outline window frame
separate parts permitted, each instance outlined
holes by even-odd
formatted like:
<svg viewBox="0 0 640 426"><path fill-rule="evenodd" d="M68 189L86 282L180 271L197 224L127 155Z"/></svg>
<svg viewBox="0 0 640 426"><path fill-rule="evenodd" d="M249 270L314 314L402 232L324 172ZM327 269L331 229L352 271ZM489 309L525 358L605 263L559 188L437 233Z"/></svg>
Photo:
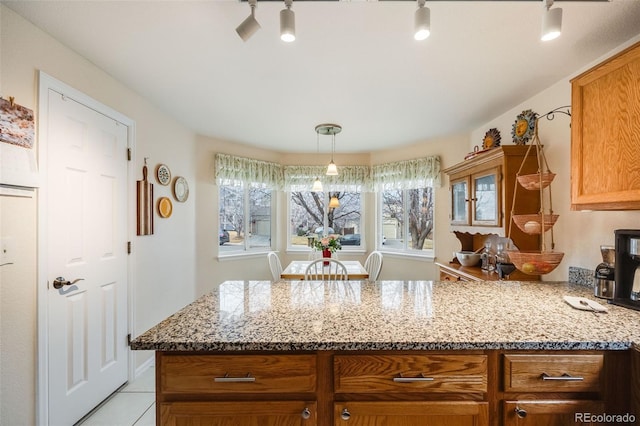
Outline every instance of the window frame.
<svg viewBox="0 0 640 426"><path fill-rule="evenodd" d="M401 257L412 257L431 260L435 260L435 248L436 226L435 222L436 200L436 187L431 184L432 198L432 220L433 224L431 233L432 235L432 248L427 250L419 250L408 248L408 238L405 237L402 249L390 248L383 243L384 239L383 228L383 194L386 190L380 185L375 192L376 196L376 234L376 250L382 252L387 255ZM415 188L397 189L402 192L403 216L403 229L404 235L409 235L409 224L408 217L410 206L409 191L426 188Z"/></svg>

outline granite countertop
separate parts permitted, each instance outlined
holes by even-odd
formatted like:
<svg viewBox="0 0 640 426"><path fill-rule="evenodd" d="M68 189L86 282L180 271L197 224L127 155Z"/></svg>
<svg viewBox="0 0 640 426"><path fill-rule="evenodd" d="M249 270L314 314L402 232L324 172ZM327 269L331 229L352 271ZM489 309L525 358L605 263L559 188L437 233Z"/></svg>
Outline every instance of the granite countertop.
<svg viewBox="0 0 640 426"><path fill-rule="evenodd" d="M640 312L612 305L594 297L592 289L580 285L561 282L472 282L382 281L371 283L364 281L315 282L311 281L226 281L216 290L200 298L133 340L130 348L136 350L191 351L204 350L230 351L243 350L436 350L477 349L624 350L640 342ZM564 295L586 297L606 307L609 312L597 314L573 308L562 299Z"/></svg>

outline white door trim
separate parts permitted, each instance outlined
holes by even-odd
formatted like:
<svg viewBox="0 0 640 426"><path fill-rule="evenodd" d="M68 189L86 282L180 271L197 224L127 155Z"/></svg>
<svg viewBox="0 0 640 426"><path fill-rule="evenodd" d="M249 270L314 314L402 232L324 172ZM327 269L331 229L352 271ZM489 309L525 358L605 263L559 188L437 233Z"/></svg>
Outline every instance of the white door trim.
<svg viewBox="0 0 640 426"><path fill-rule="evenodd" d="M39 174L46 177L48 169L46 150L48 146L46 124L48 120L48 90L53 90L121 123L128 127L128 136L127 145L133 156L128 163L127 192L127 232L129 241L133 241L135 226L135 191L134 168L135 124L133 120L43 72L38 71L38 152ZM43 178L38 194L37 270L37 372L36 405L36 425L48 426L48 353L48 316L47 277L51 275L47 270L47 255L48 239L47 218L48 210L47 201L48 183ZM128 256L127 266L128 294L127 332L133 335L135 291L133 256ZM135 367L132 352L128 351L128 380L131 381L135 376Z"/></svg>

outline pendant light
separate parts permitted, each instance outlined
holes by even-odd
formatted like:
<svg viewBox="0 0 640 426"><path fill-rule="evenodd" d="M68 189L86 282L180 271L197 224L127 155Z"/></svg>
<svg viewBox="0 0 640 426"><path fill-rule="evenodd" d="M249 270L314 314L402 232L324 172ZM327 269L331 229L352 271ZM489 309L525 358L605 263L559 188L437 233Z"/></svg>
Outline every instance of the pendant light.
<svg viewBox="0 0 640 426"><path fill-rule="evenodd" d="M330 208L336 208L340 207L339 199L338 199L335 195L330 198L329 207Z"/></svg>
<svg viewBox="0 0 640 426"><path fill-rule="evenodd" d="M313 192L323 192L323 187L322 183L319 178L320 177L316 177L316 179L313 184L312 189ZM317 131L317 154L319 154L319 134Z"/></svg>
<svg viewBox="0 0 640 426"><path fill-rule="evenodd" d="M335 149L335 135L341 132L342 128L339 124L319 124L315 129L317 134L330 135L332 136L332 143L331 160L327 168L326 176L334 176L338 175L337 167L336 166L333 157Z"/></svg>

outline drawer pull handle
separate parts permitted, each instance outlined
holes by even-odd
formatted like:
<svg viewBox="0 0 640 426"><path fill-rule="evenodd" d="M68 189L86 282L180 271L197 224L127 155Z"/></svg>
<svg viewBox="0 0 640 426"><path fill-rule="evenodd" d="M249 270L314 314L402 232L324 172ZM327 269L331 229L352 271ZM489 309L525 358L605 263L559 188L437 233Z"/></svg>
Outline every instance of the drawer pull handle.
<svg viewBox="0 0 640 426"><path fill-rule="evenodd" d="M577 376L571 376L570 374L566 373L565 373L560 376L551 376L544 372L543 372L540 377L543 381L583 381L584 379L583 377Z"/></svg>
<svg viewBox="0 0 640 426"><path fill-rule="evenodd" d="M230 377L227 372L223 377L216 377L214 378L214 382L224 383L233 382L255 382L256 378L252 376L251 377L251 373L246 373L248 374L244 377Z"/></svg>
<svg viewBox="0 0 640 426"><path fill-rule="evenodd" d="M516 406L515 410L514 410L518 418L525 418L527 415L527 411L517 406Z"/></svg>
<svg viewBox="0 0 640 426"><path fill-rule="evenodd" d="M341 413L341 419L346 421L350 419L351 415L347 408L344 408Z"/></svg>
<svg viewBox="0 0 640 426"><path fill-rule="evenodd" d="M301 414L302 419L306 420L310 418L311 417L311 413L309 409L306 407L305 407Z"/></svg>
<svg viewBox="0 0 640 426"><path fill-rule="evenodd" d="M401 377L397 377L393 378L393 381L398 383L402 383L421 382L434 381L434 377L426 377L421 373L420 377L403 377L401 373L400 376Z"/></svg>

